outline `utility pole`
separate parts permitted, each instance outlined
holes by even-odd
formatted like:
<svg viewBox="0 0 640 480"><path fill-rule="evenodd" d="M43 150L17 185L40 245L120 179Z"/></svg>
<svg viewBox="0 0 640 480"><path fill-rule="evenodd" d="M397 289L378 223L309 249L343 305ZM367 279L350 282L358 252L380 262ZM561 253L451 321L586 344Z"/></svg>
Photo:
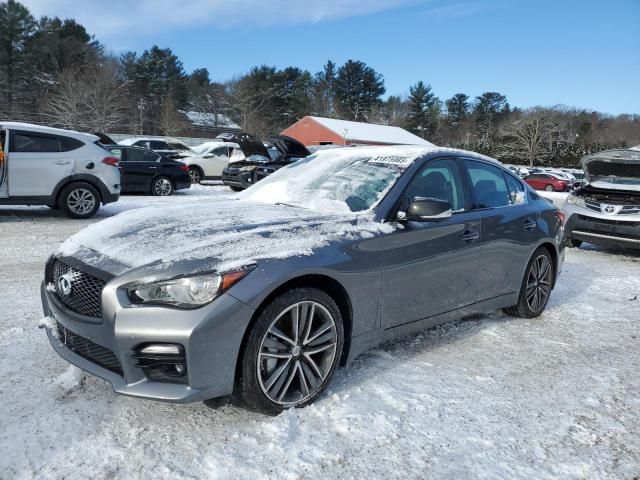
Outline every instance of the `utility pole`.
<svg viewBox="0 0 640 480"><path fill-rule="evenodd" d="M146 107L146 101L142 98L140 98L137 107L139 111L140 119L140 129L139 134L143 136L143 113Z"/></svg>

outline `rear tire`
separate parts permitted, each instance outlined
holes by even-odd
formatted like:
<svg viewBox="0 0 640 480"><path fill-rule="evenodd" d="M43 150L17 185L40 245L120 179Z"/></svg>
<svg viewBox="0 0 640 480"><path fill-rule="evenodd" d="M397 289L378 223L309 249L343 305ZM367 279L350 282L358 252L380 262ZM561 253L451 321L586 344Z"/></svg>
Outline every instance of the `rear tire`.
<svg viewBox="0 0 640 480"><path fill-rule="evenodd" d="M526 268L519 295L517 305L502 309L507 315L525 318L533 318L538 316L543 313L547 305L553 284L554 268L553 261L547 249L543 247L539 247L533 254Z"/></svg>
<svg viewBox="0 0 640 480"><path fill-rule="evenodd" d="M174 190L173 183L169 178L164 176L160 176L153 180L152 185L151 191L152 195L157 196L169 196L173 194Z"/></svg>
<svg viewBox="0 0 640 480"><path fill-rule="evenodd" d="M290 407L303 407L315 401L331 380L341 357L344 339L343 321L337 304L326 292L313 288L297 288L285 292L271 301L253 324L243 347L234 395L235 399L248 408L269 415L275 415Z"/></svg>
<svg viewBox="0 0 640 480"><path fill-rule="evenodd" d="M78 219L84 219L92 217L96 213L100 206L101 199L98 190L90 184L85 182L78 182L70 184L63 188L58 199L58 204L65 214L71 218Z"/></svg>
<svg viewBox="0 0 640 480"><path fill-rule="evenodd" d="M554 189L553 185L549 184L545 186L545 191L549 191L550 192L554 191Z"/></svg>
<svg viewBox="0 0 640 480"><path fill-rule="evenodd" d="M189 169L189 173L191 184L198 184L202 181L203 175L203 174L199 167L194 166L190 166Z"/></svg>

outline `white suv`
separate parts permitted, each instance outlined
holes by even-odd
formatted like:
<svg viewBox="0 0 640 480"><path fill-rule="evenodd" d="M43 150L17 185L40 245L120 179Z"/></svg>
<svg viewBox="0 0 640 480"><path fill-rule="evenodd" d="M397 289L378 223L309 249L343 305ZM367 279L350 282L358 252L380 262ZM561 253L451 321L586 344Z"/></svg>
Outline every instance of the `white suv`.
<svg viewBox="0 0 640 480"><path fill-rule="evenodd" d="M0 156L0 205L46 205L52 208L60 208L71 218L87 218L93 216L102 204L118 201L121 187L118 159L98 143L98 137L90 134L23 123L7 122L0 121L0 144L2 152Z"/></svg>

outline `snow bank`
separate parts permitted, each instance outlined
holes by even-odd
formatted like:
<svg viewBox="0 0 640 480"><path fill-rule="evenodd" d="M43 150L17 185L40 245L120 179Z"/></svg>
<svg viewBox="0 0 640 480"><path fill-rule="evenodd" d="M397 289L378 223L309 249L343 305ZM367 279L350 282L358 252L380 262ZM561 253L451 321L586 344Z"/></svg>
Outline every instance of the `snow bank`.
<svg viewBox="0 0 640 480"><path fill-rule="evenodd" d="M85 373L79 368L73 365L69 365L65 372L58 376L54 381L56 385L64 394L69 393L82 387L85 380Z"/></svg>

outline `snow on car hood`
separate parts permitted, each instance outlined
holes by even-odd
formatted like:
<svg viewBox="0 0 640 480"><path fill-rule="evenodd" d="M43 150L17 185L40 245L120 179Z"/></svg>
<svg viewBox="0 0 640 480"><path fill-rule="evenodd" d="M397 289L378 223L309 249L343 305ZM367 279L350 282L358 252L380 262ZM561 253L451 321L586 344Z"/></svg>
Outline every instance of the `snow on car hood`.
<svg viewBox="0 0 640 480"><path fill-rule="evenodd" d="M115 262L133 268L158 262L171 262L187 260L204 260L207 268L222 271L245 266L261 259L284 258L301 255L310 255L316 249L335 241L371 238L377 234L394 230L390 225L374 222L371 215L341 214L324 215L314 211L282 205L275 205L232 199L219 201L187 203L167 208L150 207L128 211L87 227L64 242L55 254L59 256L79 256L84 261L88 256L82 252L90 251L93 265L99 267L101 263Z"/></svg>
<svg viewBox="0 0 640 480"><path fill-rule="evenodd" d="M587 182L594 187L606 189L610 189L632 191L640 191L640 152L629 150L612 150L597 153L584 157L582 162Z"/></svg>

